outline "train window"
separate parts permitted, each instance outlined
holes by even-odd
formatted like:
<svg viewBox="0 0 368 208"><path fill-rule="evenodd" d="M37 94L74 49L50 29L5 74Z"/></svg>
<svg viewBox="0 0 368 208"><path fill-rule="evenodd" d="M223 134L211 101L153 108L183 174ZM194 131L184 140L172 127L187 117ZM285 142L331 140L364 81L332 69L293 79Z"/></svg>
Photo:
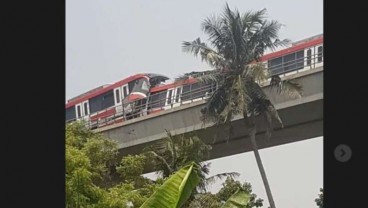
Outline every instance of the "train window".
<svg viewBox="0 0 368 208"><path fill-rule="evenodd" d="M307 66L310 66L311 64L311 56L312 54L311 49L308 49L307 52Z"/></svg>
<svg viewBox="0 0 368 208"><path fill-rule="evenodd" d="M84 104L84 115L88 115L88 104L86 101Z"/></svg>
<svg viewBox="0 0 368 208"><path fill-rule="evenodd" d="M277 74L283 73L282 72L282 57L277 58L273 59L272 59L268 61L268 67L269 71L272 75Z"/></svg>
<svg viewBox="0 0 368 208"><path fill-rule="evenodd" d="M81 116L81 107L79 104L77 107L77 117L80 118Z"/></svg>
<svg viewBox="0 0 368 208"><path fill-rule="evenodd" d="M130 90L130 93L133 89L135 84L135 81L132 81L128 83L128 93Z"/></svg>
<svg viewBox="0 0 368 208"><path fill-rule="evenodd" d="M142 87L143 90L148 91L149 91L149 87L148 84L146 80L143 80Z"/></svg>
<svg viewBox="0 0 368 208"><path fill-rule="evenodd" d="M149 108L159 108L165 106L166 97L167 93L166 92L168 91L164 90L166 91L151 94L149 99Z"/></svg>
<svg viewBox="0 0 368 208"><path fill-rule="evenodd" d="M191 99L195 99L200 97L200 85L197 81L196 83L191 84Z"/></svg>
<svg viewBox="0 0 368 208"><path fill-rule="evenodd" d="M128 94L127 87L125 85L123 88L124 98L128 96Z"/></svg>
<svg viewBox="0 0 368 208"><path fill-rule="evenodd" d="M89 102L90 114L92 114L101 110L102 110L102 108L103 96L105 95L101 94L103 95L99 95L90 99Z"/></svg>
<svg viewBox="0 0 368 208"><path fill-rule="evenodd" d="M284 72L291 71L296 69L296 55L297 54L293 53L291 54L290 54L283 56L283 60Z"/></svg>
<svg viewBox="0 0 368 208"><path fill-rule="evenodd" d="M323 46L319 46L318 49L318 63L322 62L323 52Z"/></svg>
<svg viewBox="0 0 368 208"><path fill-rule="evenodd" d="M191 95L190 94L190 89L191 85L189 84L187 84L183 86L182 91L182 95L181 100L183 101L190 100Z"/></svg>
<svg viewBox="0 0 368 208"><path fill-rule="evenodd" d="M114 106L114 97L113 90L109 90L111 91L106 92L103 96L102 104L101 105L102 109L104 109L108 108L112 106Z"/></svg>
<svg viewBox="0 0 368 208"><path fill-rule="evenodd" d="M181 88L177 88L176 92L176 96L175 101L176 103L179 102L180 95L181 93L181 89L183 88L179 87Z"/></svg>
<svg viewBox="0 0 368 208"><path fill-rule="evenodd" d="M149 104L149 109L152 108L161 107L159 104L159 95L157 94L153 94L149 96L149 102L148 100Z"/></svg>
<svg viewBox="0 0 368 208"><path fill-rule="evenodd" d="M66 121L75 119L75 106L74 106L67 108L66 111Z"/></svg>
<svg viewBox="0 0 368 208"><path fill-rule="evenodd" d="M302 51L298 51L296 54L297 69L305 68L304 67L304 50L300 50Z"/></svg>
<svg viewBox="0 0 368 208"><path fill-rule="evenodd" d="M115 91L116 102L117 104L120 103L120 90L118 89L116 90Z"/></svg>
<svg viewBox="0 0 368 208"><path fill-rule="evenodd" d="M168 95L167 104L171 104L172 94L173 90L169 90Z"/></svg>

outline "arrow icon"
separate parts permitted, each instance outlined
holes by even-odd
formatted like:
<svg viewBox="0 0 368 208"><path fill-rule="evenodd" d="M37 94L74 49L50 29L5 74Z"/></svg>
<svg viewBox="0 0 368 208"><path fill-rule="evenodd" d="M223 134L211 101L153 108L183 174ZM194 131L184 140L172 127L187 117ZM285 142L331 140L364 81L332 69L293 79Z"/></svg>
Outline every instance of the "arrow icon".
<svg viewBox="0 0 368 208"><path fill-rule="evenodd" d="M335 158L340 162L348 162L346 161L350 160L351 156L352 156L352 152L350 147L344 144L340 144L342 145L338 145L335 149L334 154L335 154Z"/></svg>

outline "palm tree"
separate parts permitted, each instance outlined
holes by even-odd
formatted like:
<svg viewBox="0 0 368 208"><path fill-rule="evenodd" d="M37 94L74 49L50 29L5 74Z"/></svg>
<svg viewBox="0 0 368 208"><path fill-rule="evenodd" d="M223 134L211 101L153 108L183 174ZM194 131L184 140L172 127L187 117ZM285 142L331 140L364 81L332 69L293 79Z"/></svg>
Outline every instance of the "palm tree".
<svg viewBox="0 0 368 208"><path fill-rule="evenodd" d="M276 21L267 21L265 17L266 9L254 12L250 11L240 14L238 10L232 11L226 3L226 5L222 16L215 16L205 19L202 24L202 29L209 37L209 41L212 47L209 46L198 38L191 42L183 42L183 51L188 52L201 57L201 60L209 64L214 69L203 72L193 72L185 75L180 78L184 79L190 76L197 78L201 82L213 82L217 83L217 87L202 110L202 119L205 123L209 118L215 125L224 124L229 128L229 138L231 137L232 131L231 120L233 116L239 114L243 115L244 123L248 130L256 159L264 184L271 208L275 208L275 204L271 192L258 150L255 136L257 131L255 121L257 116L263 116L266 120L266 138L269 139L273 128L273 119L277 121L283 128L282 122L274 106L263 90L261 86L269 77L266 67L258 62L267 49L273 50L280 46L285 46L290 42L287 40L278 40L278 34L281 24ZM277 76L272 76L270 80L270 86L275 92L289 95L293 97L300 97L302 89L300 85L290 80L284 80Z"/></svg>

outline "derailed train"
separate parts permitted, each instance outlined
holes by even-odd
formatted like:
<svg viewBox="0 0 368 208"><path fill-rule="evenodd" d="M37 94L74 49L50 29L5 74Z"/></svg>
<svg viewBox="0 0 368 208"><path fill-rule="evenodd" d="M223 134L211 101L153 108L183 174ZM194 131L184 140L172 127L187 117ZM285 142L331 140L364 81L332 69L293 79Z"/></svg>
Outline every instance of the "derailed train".
<svg viewBox="0 0 368 208"><path fill-rule="evenodd" d="M101 86L69 100L66 104L66 122L78 120L84 120L90 128L97 128L111 124L121 122L142 116L178 107L187 103L193 102L204 99L216 88L215 84L204 84L197 82L194 78L170 83L165 83L169 78L163 75L150 73L143 73L134 75L119 81L111 85ZM291 47L265 55L261 58L261 62L267 64L270 75L288 74L323 66L323 35L318 35L294 43Z"/></svg>

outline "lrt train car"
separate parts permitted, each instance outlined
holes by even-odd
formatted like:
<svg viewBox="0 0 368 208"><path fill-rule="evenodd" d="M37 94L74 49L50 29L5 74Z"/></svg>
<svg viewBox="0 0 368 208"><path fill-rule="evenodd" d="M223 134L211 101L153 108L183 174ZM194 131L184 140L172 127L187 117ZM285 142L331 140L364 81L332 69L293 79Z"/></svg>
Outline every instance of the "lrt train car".
<svg viewBox="0 0 368 208"><path fill-rule="evenodd" d="M117 122L119 122L133 118L159 112L178 107L185 104L208 98L212 91L216 89L216 83L206 84L197 82L194 78L192 78L167 84L160 84L169 78L156 74L138 74L118 82L113 85L98 89L94 92L87 93L78 98L73 99L69 101L66 107L66 119L69 120L81 119L88 120L94 128ZM264 55L261 60L267 67L270 75L286 75L323 66L323 35L318 35L294 43L288 48Z"/></svg>
<svg viewBox="0 0 368 208"><path fill-rule="evenodd" d="M261 62L267 66L269 75L286 75L323 66L323 35L318 35L293 43L291 47L271 53L265 55L261 58ZM151 88L151 92L148 101L148 112L153 113L177 107L187 103L208 98L211 93L216 87L214 83L208 84L198 83L193 77L187 80L163 85Z"/></svg>
<svg viewBox="0 0 368 208"><path fill-rule="evenodd" d="M137 99L139 103L148 96L150 88L160 84L170 78L157 74L148 73L144 74L138 74L134 75L110 85L106 85L96 88L71 99L67 102L65 107L66 111L66 122L69 122L77 120L84 120L93 128L99 127L108 123L111 121L118 122L124 120L123 114L131 115L133 107L131 106Z"/></svg>
<svg viewBox="0 0 368 208"><path fill-rule="evenodd" d="M279 75L284 74L293 73L323 66L323 34L321 34L293 43L291 47L272 53L264 55L260 60L267 65L270 75Z"/></svg>

